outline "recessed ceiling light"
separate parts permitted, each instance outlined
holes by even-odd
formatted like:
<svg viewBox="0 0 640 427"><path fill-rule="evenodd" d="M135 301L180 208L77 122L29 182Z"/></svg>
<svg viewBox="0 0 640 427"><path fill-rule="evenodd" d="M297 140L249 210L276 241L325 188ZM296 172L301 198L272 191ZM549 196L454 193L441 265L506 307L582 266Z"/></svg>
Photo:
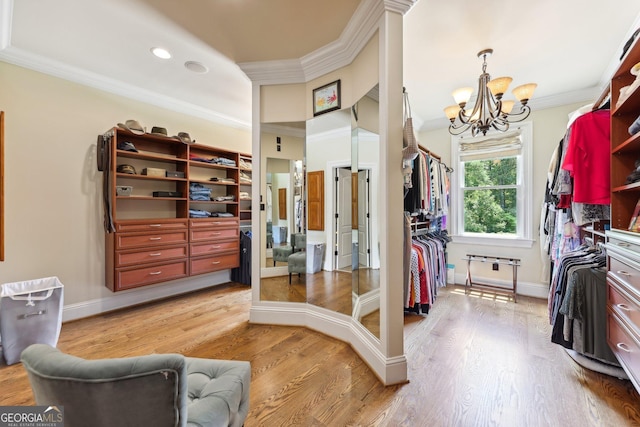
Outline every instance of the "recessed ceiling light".
<svg viewBox="0 0 640 427"><path fill-rule="evenodd" d="M184 65L187 69L195 73L203 74L208 72L210 70L205 65L199 62L195 61L186 61Z"/></svg>
<svg viewBox="0 0 640 427"><path fill-rule="evenodd" d="M151 50L152 54L159 58L163 59L167 59L171 58L171 54L165 49L158 47L153 47L155 48L151 48Z"/></svg>

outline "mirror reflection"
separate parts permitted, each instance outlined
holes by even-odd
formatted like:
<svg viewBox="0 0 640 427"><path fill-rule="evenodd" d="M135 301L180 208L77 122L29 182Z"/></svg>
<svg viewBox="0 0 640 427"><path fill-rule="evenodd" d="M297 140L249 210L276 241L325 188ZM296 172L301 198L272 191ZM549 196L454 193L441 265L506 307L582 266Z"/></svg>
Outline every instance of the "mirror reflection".
<svg viewBox="0 0 640 427"><path fill-rule="evenodd" d="M362 323L374 336L380 338L379 293L379 275L380 263L378 230L380 218L377 193L374 189L379 186L379 122L378 91L376 86L353 106L315 117L306 122L303 147L304 156L284 153L285 140L281 133L268 131L269 126L263 126L261 147L266 167L262 182L264 212L261 218L266 227L261 241L264 253L261 274L261 300L305 302L350 316ZM274 151L274 141L281 140L281 151Z"/></svg>
<svg viewBox="0 0 640 427"><path fill-rule="evenodd" d="M264 226L261 237L261 300L297 302L306 302L306 287L301 268L299 274L292 272L291 284L289 278L289 257L295 253L298 258L306 254L304 207L304 166L303 162L304 142L304 123L264 124L261 139L261 164L266 166L261 169L261 211L260 220Z"/></svg>

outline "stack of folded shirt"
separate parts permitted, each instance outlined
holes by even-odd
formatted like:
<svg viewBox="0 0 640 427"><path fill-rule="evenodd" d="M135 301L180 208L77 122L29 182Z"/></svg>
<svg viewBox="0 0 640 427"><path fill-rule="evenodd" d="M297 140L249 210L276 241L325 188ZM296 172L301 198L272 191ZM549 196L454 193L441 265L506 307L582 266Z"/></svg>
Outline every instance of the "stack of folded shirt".
<svg viewBox="0 0 640 427"><path fill-rule="evenodd" d="M252 181L251 175L248 174L243 172L240 172L240 182L247 183L251 183Z"/></svg>
<svg viewBox="0 0 640 427"><path fill-rule="evenodd" d="M226 166L231 166L235 167L237 163L233 160L227 158L221 157L213 157L210 162L213 164L218 164Z"/></svg>
<svg viewBox="0 0 640 427"><path fill-rule="evenodd" d="M193 209L189 209L189 217L194 218L202 218L211 217L212 215L210 212L202 210Z"/></svg>
<svg viewBox="0 0 640 427"><path fill-rule="evenodd" d="M251 198L250 194L248 192L242 191L239 194L239 199L242 200L250 200Z"/></svg>
<svg viewBox="0 0 640 427"><path fill-rule="evenodd" d="M229 195L225 196L218 196L212 199L215 201L221 202L228 201L233 201L235 200L235 196L233 195Z"/></svg>
<svg viewBox="0 0 640 427"><path fill-rule="evenodd" d="M241 159L239 160L240 166L242 168L251 170L252 168L252 163L249 161L243 160L245 159Z"/></svg>
<svg viewBox="0 0 640 427"><path fill-rule="evenodd" d="M218 212L217 215L219 217L233 217L234 215L232 213L224 212Z"/></svg>
<svg viewBox="0 0 640 427"><path fill-rule="evenodd" d="M211 201L211 189L210 189L199 183L191 183L189 189L189 194L190 200L199 201Z"/></svg>

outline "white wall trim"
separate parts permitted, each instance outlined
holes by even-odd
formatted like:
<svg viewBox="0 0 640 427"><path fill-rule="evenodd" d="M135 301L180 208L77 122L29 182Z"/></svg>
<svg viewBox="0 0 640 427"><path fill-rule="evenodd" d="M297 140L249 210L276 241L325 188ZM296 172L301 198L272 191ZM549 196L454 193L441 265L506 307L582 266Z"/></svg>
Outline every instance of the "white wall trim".
<svg viewBox="0 0 640 427"><path fill-rule="evenodd" d="M412 7L416 0L386 0L382 3L378 0L363 0L358 7L338 39L298 59L275 61L247 62L237 64L253 82L264 85L281 84L304 83L329 73L350 64L358 55L378 29L379 22L386 10L404 14Z"/></svg>
<svg viewBox="0 0 640 427"><path fill-rule="evenodd" d="M152 301L174 296L230 282L230 270L223 270L225 271L182 279L151 286L113 293L112 295L102 298L64 305L63 309L62 320L64 322L83 318Z"/></svg>
<svg viewBox="0 0 640 427"><path fill-rule="evenodd" d="M549 291L549 284L540 283L517 281L517 295L520 295L538 298L547 299ZM502 280L493 278L477 277L474 274L474 282L490 284L490 285L503 286L509 289L512 285L512 281L508 280ZM457 273L455 276L455 285L464 285L466 280L466 273Z"/></svg>

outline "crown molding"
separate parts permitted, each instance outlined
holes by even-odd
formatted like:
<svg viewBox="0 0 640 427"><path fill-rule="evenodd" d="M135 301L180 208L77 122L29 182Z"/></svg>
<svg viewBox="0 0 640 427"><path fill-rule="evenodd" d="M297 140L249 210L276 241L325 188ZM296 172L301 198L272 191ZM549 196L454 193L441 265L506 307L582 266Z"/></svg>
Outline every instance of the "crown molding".
<svg viewBox="0 0 640 427"><path fill-rule="evenodd" d="M148 90L113 79L37 55L28 52L14 47L9 47L0 51L0 61L9 63L86 86L127 98L188 115L230 127L246 130L251 129L251 123L242 121L219 113L210 109L190 103L152 91Z"/></svg>
<svg viewBox="0 0 640 427"><path fill-rule="evenodd" d="M279 84L304 83L319 77L351 63L378 30L378 23L386 11L396 12L402 14L406 13L417 0L363 0L338 39L308 54L297 60L250 62L239 63L238 65L253 82L264 85Z"/></svg>
<svg viewBox="0 0 640 427"><path fill-rule="evenodd" d="M12 19L13 15L13 0L0 0L0 50L3 50L9 47L11 42Z"/></svg>

